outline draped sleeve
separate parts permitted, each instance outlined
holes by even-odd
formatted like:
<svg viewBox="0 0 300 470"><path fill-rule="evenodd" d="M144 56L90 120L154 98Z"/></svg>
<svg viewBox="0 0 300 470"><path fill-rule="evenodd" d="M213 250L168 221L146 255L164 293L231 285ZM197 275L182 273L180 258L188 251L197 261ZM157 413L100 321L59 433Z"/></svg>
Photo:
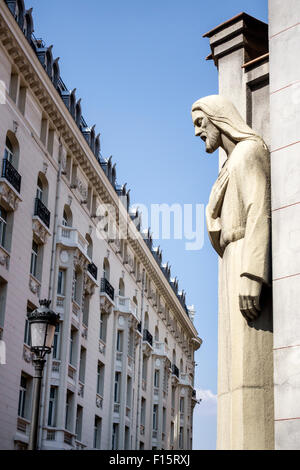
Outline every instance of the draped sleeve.
<svg viewBox="0 0 300 470"><path fill-rule="evenodd" d="M232 171L232 176L235 180L238 198L242 204L245 217L245 233L243 247L241 276L245 275L261 281L267 284L271 283L270 240L271 223L270 208L270 172L269 153L262 141L251 141L247 140L239 144L239 156L238 163Z"/></svg>

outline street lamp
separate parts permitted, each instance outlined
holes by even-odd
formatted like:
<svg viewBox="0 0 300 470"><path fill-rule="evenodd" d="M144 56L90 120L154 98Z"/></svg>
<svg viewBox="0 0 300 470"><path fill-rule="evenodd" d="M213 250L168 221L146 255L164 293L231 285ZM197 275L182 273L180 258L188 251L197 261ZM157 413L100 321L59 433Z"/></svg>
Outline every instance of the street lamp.
<svg viewBox="0 0 300 470"><path fill-rule="evenodd" d="M35 374L33 384L33 398L32 409L31 426L28 450L37 450L37 442L39 418L40 399L41 385L45 361L45 355L51 353L51 352L56 326L59 320L59 315L49 309L51 302L51 300L39 300L40 307L33 311L28 313L27 315L30 327L31 337L31 350L34 354L33 362L35 370Z"/></svg>

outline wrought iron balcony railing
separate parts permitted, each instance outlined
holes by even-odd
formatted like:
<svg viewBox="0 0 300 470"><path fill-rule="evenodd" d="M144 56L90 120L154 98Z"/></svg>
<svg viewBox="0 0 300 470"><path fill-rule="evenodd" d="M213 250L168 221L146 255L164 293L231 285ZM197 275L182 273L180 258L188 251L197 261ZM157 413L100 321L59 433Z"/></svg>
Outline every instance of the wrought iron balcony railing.
<svg viewBox="0 0 300 470"><path fill-rule="evenodd" d="M114 301L114 289L111 285L107 279L103 278L101 280L101 293L105 293L106 294Z"/></svg>
<svg viewBox="0 0 300 470"><path fill-rule="evenodd" d="M179 378L179 371L178 367L174 364L172 364L172 374Z"/></svg>
<svg viewBox="0 0 300 470"><path fill-rule="evenodd" d="M147 342L152 346L153 342L153 337L147 329L144 329L143 334L143 340Z"/></svg>
<svg viewBox="0 0 300 470"><path fill-rule="evenodd" d="M6 179L14 188L19 193L20 193L21 187L21 176L18 172L10 162L9 160L5 159L3 160L2 173L2 177Z"/></svg>
<svg viewBox="0 0 300 470"><path fill-rule="evenodd" d="M49 228L50 224L50 216L51 216L50 212L47 208L38 197L35 200L35 208L34 215L39 217L42 222Z"/></svg>
<svg viewBox="0 0 300 470"><path fill-rule="evenodd" d="M97 266L93 263L89 263L91 264L88 264L87 268L88 272L92 275L95 280L97 280L97 276L98 270Z"/></svg>

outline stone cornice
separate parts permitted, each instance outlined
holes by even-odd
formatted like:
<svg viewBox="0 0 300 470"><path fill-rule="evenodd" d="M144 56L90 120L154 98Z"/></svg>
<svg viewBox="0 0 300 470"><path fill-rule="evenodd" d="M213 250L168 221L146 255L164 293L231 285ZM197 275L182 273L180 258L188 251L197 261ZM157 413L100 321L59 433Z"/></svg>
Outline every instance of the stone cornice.
<svg viewBox="0 0 300 470"><path fill-rule="evenodd" d="M122 231L128 229L129 237L128 241L144 266L151 276L170 307L176 312L180 321L190 335L197 336L197 332L164 275L150 252L141 235L136 228L125 208L121 204L119 198L96 159L82 134L37 57L3 0L0 0L0 40L10 57L15 67L17 68L38 102L64 144L70 151L78 164L82 169L103 202L112 205L116 211L118 223Z"/></svg>

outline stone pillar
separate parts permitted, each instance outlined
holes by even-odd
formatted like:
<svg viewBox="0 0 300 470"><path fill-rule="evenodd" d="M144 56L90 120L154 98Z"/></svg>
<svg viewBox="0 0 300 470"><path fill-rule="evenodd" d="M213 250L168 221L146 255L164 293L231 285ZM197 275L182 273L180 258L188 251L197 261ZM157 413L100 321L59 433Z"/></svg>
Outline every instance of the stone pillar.
<svg viewBox="0 0 300 470"><path fill-rule="evenodd" d="M273 342L272 327L271 288L264 299L269 303L260 319L250 328L241 316L233 320L227 311L225 315L219 314L218 367L218 422L217 449L272 449L274 445L273 398ZM206 58L214 60L219 72L219 93L233 102L247 123L268 142L268 127L264 124L269 121L268 96L268 25L244 13L242 13L218 26L203 36L209 38L212 54ZM225 154L221 150L219 162L221 167L224 161ZM219 300L223 298L219 281ZM231 295L238 297L238 290ZM262 119L255 119L258 114Z"/></svg>
<svg viewBox="0 0 300 470"><path fill-rule="evenodd" d="M300 64L297 56L300 40L300 0L269 0L269 16L270 28L269 33L270 55L270 106L271 142L272 211L273 237L273 287L274 309L274 356L275 410L275 448L285 450L300 450L300 325L299 302L300 279L300 137Z"/></svg>

